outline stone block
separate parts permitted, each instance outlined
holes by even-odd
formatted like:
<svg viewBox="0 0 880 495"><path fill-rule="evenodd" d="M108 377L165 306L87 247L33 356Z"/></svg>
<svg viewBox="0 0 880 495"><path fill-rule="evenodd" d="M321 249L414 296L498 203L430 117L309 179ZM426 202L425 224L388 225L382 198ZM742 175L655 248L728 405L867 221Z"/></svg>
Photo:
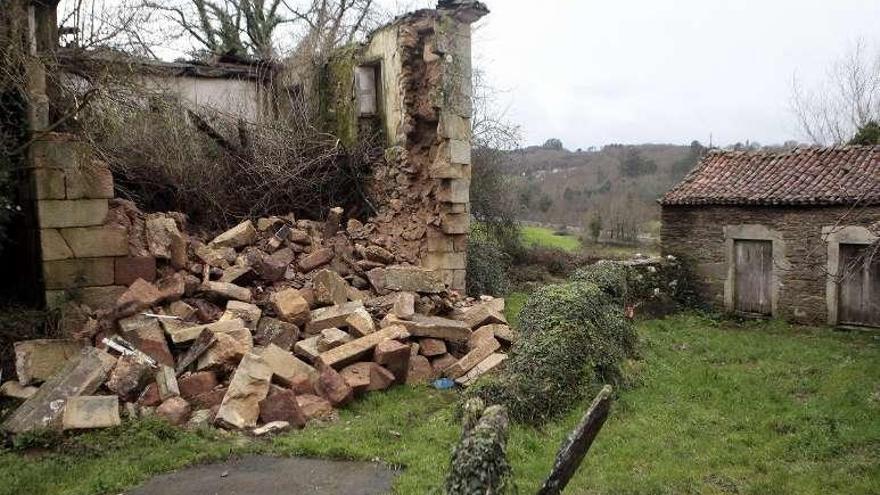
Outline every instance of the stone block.
<svg viewBox="0 0 880 495"><path fill-rule="evenodd" d="M33 142L30 147L31 159L31 163L33 167L38 168L71 169L77 167L81 161L81 156L84 152L84 148L83 144L72 139L70 135L65 135L58 133L47 136L47 139L40 139Z"/></svg>
<svg viewBox="0 0 880 495"><path fill-rule="evenodd" d="M465 170L465 166L460 164L454 164L449 161L448 155L440 155L428 166L428 174L431 179L462 179L467 177Z"/></svg>
<svg viewBox="0 0 880 495"><path fill-rule="evenodd" d="M184 399L178 396L171 396L160 404L156 410L156 415L173 425L179 426L184 424L188 419L192 410L192 406Z"/></svg>
<svg viewBox="0 0 880 495"><path fill-rule="evenodd" d="M187 266L186 239L180 231L174 219L162 213L147 214L145 225L145 233L149 253L156 258L170 260L173 266L178 269L183 269Z"/></svg>
<svg viewBox="0 0 880 495"><path fill-rule="evenodd" d="M471 165L471 145L469 141L455 139L451 139L447 142L450 162L454 164Z"/></svg>
<svg viewBox="0 0 880 495"><path fill-rule="evenodd" d="M67 170L66 177L66 189L67 199L109 199L114 197L114 184L112 174L108 167L93 162L93 163L73 169Z"/></svg>
<svg viewBox="0 0 880 495"><path fill-rule="evenodd" d="M252 428L256 426L260 411L260 402L268 396L272 374L272 370L263 358L253 353L246 353L233 374L231 381L216 416L215 421L221 425L239 428Z"/></svg>
<svg viewBox="0 0 880 495"><path fill-rule="evenodd" d="M454 379L458 378L464 375L482 361L487 358L500 348L500 344L493 336L480 340L476 346L464 356L455 363L444 370L444 374L448 377Z"/></svg>
<svg viewBox="0 0 880 495"><path fill-rule="evenodd" d="M430 358L431 357L442 355L447 353L447 348L444 340L432 338L424 338L419 340L420 349L419 352L423 355Z"/></svg>
<svg viewBox="0 0 880 495"><path fill-rule="evenodd" d="M467 343L471 336L471 330L469 326L463 322L447 318L416 314L411 321L401 320L392 320L391 324L398 324L404 326L411 335L415 337L429 337L457 343Z"/></svg>
<svg viewBox="0 0 880 495"><path fill-rule="evenodd" d="M457 362L457 359L452 355L447 353L430 359L431 365L435 376L441 376L444 370L448 368Z"/></svg>
<svg viewBox="0 0 880 495"><path fill-rule="evenodd" d="M212 391L219 383L217 379L216 374L210 371L200 371L183 376L178 379L178 387L180 396L189 401L198 396Z"/></svg>
<svg viewBox="0 0 880 495"><path fill-rule="evenodd" d="M40 229L40 233L41 253L43 261L49 261L69 259L74 257L73 252L61 235L60 231L56 229Z"/></svg>
<svg viewBox="0 0 880 495"><path fill-rule="evenodd" d="M352 401L354 393L353 389L339 373L328 365L321 370L318 378L315 383L315 388L318 394L323 397L335 407L339 407L347 404Z"/></svg>
<svg viewBox="0 0 880 495"><path fill-rule="evenodd" d="M34 199L42 200L51 199L60 199L62 200L66 198L65 179L65 174L62 169L32 169L34 185Z"/></svg>
<svg viewBox="0 0 880 495"><path fill-rule="evenodd" d="M442 179L441 183L437 191L436 196L438 201L450 203L469 203L470 180L463 178L461 179Z"/></svg>
<svg viewBox="0 0 880 495"><path fill-rule="evenodd" d="M224 321L236 319L242 320L245 326L252 331L256 330L258 324L262 314L262 310L256 305L240 301L231 300L227 302L226 310L219 320Z"/></svg>
<svg viewBox="0 0 880 495"><path fill-rule="evenodd" d="M213 281L203 282L199 289L200 291L207 295L224 300L235 300L249 302L252 300L251 288L243 287L230 283Z"/></svg>
<svg viewBox="0 0 880 495"><path fill-rule="evenodd" d="M37 339L15 342L14 347L16 373L20 384L24 386L37 382L45 381L54 375L70 361L79 357L84 346L82 342L69 339Z"/></svg>
<svg viewBox="0 0 880 495"><path fill-rule="evenodd" d="M151 370L151 366L142 359L136 356L131 355L129 356L121 356L111 372L108 380L105 385L110 391L125 399L133 399L137 397L144 386L145 386Z"/></svg>
<svg viewBox="0 0 880 495"><path fill-rule="evenodd" d="M92 287L85 287L79 288L72 292L65 290L49 290L45 291L45 296L46 304L49 309L55 309L60 307L70 300L72 295L75 301L85 305L93 309L111 309L115 306L116 302L126 291L128 287L113 285L112 286Z"/></svg>
<svg viewBox="0 0 880 495"><path fill-rule="evenodd" d="M402 320L411 320L415 314L415 294L408 292L399 292L390 312Z"/></svg>
<svg viewBox="0 0 880 495"><path fill-rule="evenodd" d="M305 394L296 396L298 406L307 420L310 420L326 418L332 416L334 410L332 404L324 398L317 395Z"/></svg>
<svg viewBox="0 0 880 495"><path fill-rule="evenodd" d="M317 342L317 347L318 351L323 353L353 340L349 334L337 328L329 328L321 331Z"/></svg>
<svg viewBox="0 0 880 495"><path fill-rule="evenodd" d="M335 271L323 269L317 272L313 279L313 284L316 302L320 304L333 304L338 305L347 302L349 286L345 280Z"/></svg>
<svg viewBox="0 0 880 495"><path fill-rule="evenodd" d="M350 334L356 337L362 337L375 331L375 325L371 315L366 309L360 308L348 316L345 320L345 324L348 328Z"/></svg>
<svg viewBox="0 0 880 495"><path fill-rule="evenodd" d="M138 279L142 279L148 282L154 282L156 279L156 259L151 256L141 256L137 257L123 257L114 259L114 284L128 286Z"/></svg>
<svg viewBox="0 0 880 495"><path fill-rule="evenodd" d="M283 279L290 265L295 260L295 253L289 248L279 250L268 256L264 256L257 264L257 270L262 278L268 281L278 281Z"/></svg>
<svg viewBox="0 0 880 495"><path fill-rule="evenodd" d="M218 369L225 370L234 366L241 360L243 356L251 352L253 348L252 337L250 331L243 327L239 329L223 333L215 333L216 342L209 348L198 358L196 366L197 370Z"/></svg>
<svg viewBox="0 0 880 495"><path fill-rule="evenodd" d="M156 286L141 279L137 279L119 298L116 302L116 313L125 316L129 316L158 304L162 298L162 294Z"/></svg>
<svg viewBox="0 0 880 495"><path fill-rule="evenodd" d="M469 232L470 218L469 213L448 213L442 216L441 225L441 230L447 234L465 234Z"/></svg>
<svg viewBox="0 0 880 495"><path fill-rule="evenodd" d="M285 422L300 428L305 426L307 419L300 408L297 399L296 393L292 390L274 386L271 386L267 395L259 404L259 418L262 423Z"/></svg>
<svg viewBox="0 0 880 495"><path fill-rule="evenodd" d="M50 289L60 289L91 286L105 286L114 284L114 266L112 258L85 258L50 261L43 262L43 273L45 288Z"/></svg>
<svg viewBox="0 0 880 495"><path fill-rule="evenodd" d="M428 359L421 355L416 355L410 357L409 368L407 373L406 384L421 384L426 383L433 379L434 375L434 371Z"/></svg>
<svg viewBox="0 0 880 495"><path fill-rule="evenodd" d="M364 309L363 303L357 301L321 308L311 311L309 320L305 328L307 334L314 334L328 328L337 328L347 326L347 319L353 314Z"/></svg>
<svg viewBox="0 0 880 495"><path fill-rule="evenodd" d="M160 365L155 375L155 380L157 384L160 399L165 400L172 397L181 396L174 368L164 365Z"/></svg>
<svg viewBox="0 0 880 495"><path fill-rule="evenodd" d="M317 345L318 340L320 339L320 335L315 335L298 341L294 346L294 353L310 362L315 362L320 354Z"/></svg>
<svg viewBox="0 0 880 495"><path fill-rule="evenodd" d="M82 199L80 200L45 200L37 202L37 215L40 228L60 228L103 225L108 212L108 201L104 199Z"/></svg>
<svg viewBox="0 0 880 495"><path fill-rule="evenodd" d="M308 272L326 264L333 260L334 254L332 250L328 248L320 248L299 260L300 267L304 272Z"/></svg>
<svg viewBox="0 0 880 495"><path fill-rule="evenodd" d="M275 293L270 296L270 302L280 320L295 324L301 324L306 322L309 318L309 304L298 289L289 288Z"/></svg>
<svg viewBox="0 0 880 495"><path fill-rule="evenodd" d="M0 385L0 396L8 397L23 400L29 399L31 397L38 391L38 387L34 386L23 386L16 380L9 380Z"/></svg>
<svg viewBox="0 0 880 495"><path fill-rule="evenodd" d="M466 270L453 270L451 286L451 289L464 293L466 286Z"/></svg>
<svg viewBox="0 0 880 495"><path fill-rule="evenodd" d="M180 344L196 340L205 328L216 334L221 333L227 333L246 328L243 320L236 318L200 325L196 325L187 327L179 326L166 326L165 330L171 340L175 344Z"/></svg>
<svg viewBox="0 0 880 495"><path fill-rule="evenodd" d="M80 258L124 256L129 255L128 232L124 226L106 226L66 228L60 230L61 235L73 252L74 257Z"/></svg>
<svg viewBox="0 0 880 495"><path fill-rule="evenodd" d="M121 424L121 418L119 412L119 401L117 396L79 396L68 398L65 404L62 420L63 430L102 428L117 426Z"/></svg>
<svg viewBox="0 0 880 495"><path fill-rule="evenodd" d="M384 278L385 288L397 291L428 293L439 293L447 289L442 279L432 270L418 267L402 266L390 266L385 269Z"/></svg>
<svg viewBox="0 0 880 495"><path fill-rule="evenodd" d="M466 269L466 253L448 253L427 253L422 260L425 267L434 270Z"/></svg>
<svg viewBox="0 0 880 495"><path fill-rule="evenodd" d="M441 111L438 128L439 137L452 140L470 142L471 136L471 123L469 118L462 117L453 113L446 111Z"/></svg>
<svg viewBox="0 0 880 495"><path fill-rule="evenodd" d="M490 371L497 368L506 360L508 356L502 353L494 353L489 356L480 362L465 374L460 377L455 379L455 382L460 385L466 387L471 385L476 379Z"/></svg>
<svg viewBox="0 0 880 495"><path fill-rule="evenodd" d="M454 316L455 319L464 322L472 329L476 329L486 325L495 324L506 324L507 320L503 313L495 308L493 304L487 303L483 303L473 306L462 313Z"/></svg>
<svg viewBox="0 0 880 495"><path fill-rule="evenodd" d="M254 344L262 346L266 346L273 344L286 351L291 349L296 341L299 339L299 329L296 325L274 318L264 316L260 320L257 326L257 330L254 335Z"/></svg>
<svg viewBox="0 0 880 495"><path fill-rule="evenodd" d="M273 376L278 382L286 386L292 385L296 376L301 375L305 375L311 377L317 376L317 373L313 367L297 358L291 353L282 349L277 346L271 344L264 348L255 350L266 362L272 370Z"/></svg>
<svg viewBox="0 0 880 495"><path fill-rule="evenodd" d="M431 227L427 232L427 246L428 252L451 252L455 251L454 246L454 237L446 234Z"/></svg>
<svg viewBox="0 0 880 495"><path fill-rule="evenodd" d="M64 404L69 398L94 393L105 381L116 360L107 353L93 347L86 347L77 358L71 360L43 384L37 392L10 415L3 423L2 428L11 433L20 433L37 429L59 428Z"/></svg>
<svg viewBox="0 0 880 495"><path fill-rule="evenodd" d="M395 376L397 383L404 383L408 372L411 353L410 346L394 340L387 340L377 344L374 351L373 360L386 368Z"/></svg>
<svg viewBox="0 0 880 495"><path fill-rule="evenodd" d="M214 238L210 243L212 246L224 247L239 248L255 243L257 233L253 224L250 220L246 220Z"/></svg>
<svg viewBox="0 0 880 495"><path fill-rule="evenodd" d="M326 367L337 366L343 366L369 353L380 343L386 340L390 340L403 338L407 338L409 334L405 328L399 325L393 325L347 343L323 353L318 357L318 361Z"/></svg>

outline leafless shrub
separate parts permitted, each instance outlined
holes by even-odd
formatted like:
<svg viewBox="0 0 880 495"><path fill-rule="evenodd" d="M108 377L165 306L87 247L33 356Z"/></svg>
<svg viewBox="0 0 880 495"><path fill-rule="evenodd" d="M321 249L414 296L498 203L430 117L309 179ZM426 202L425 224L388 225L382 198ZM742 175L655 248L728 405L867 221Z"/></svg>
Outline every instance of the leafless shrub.
<svg viewBox="0 0 880 495"><path fill-rule="evenodd" d="M330 206L342 206L357 215L368 203L362 183L372 164L381 158L381 150L368 141L346 148L332 135L321 131L311 122L302 106L295 106L282 117L269 117L257 123L243 121L238 117L183 102L168 93L128 84L107 85L104 80L99 94L77 122L80 134L89 141L98 158L107 163L113 171L118 195L132 200L143 209L154 211L174 210L186 213L193 223L209 228L219 228L244 218L292 212L315 218L321 217Z"/></svg>

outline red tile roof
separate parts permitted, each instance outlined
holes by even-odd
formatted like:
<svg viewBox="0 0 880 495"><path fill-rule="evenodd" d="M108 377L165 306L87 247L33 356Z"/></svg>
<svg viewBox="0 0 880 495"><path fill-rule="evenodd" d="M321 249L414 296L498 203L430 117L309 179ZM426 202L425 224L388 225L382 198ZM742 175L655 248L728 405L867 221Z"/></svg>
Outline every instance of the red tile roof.
<svg viewBox="0 0 880 495"><path fill-rule="evenodd" d="M838 146L823 148L818 147L798 148L783 152L747 151L711 151L703 158L698 166L661 198L660 204L668 205L880 205L880 146Z"/></svg>

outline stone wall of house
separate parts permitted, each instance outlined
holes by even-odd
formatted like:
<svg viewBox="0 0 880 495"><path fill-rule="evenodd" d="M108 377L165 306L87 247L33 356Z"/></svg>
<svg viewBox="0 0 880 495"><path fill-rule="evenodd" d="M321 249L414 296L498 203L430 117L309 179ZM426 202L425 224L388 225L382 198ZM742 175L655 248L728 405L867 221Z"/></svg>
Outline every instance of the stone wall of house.
<svg viewBox="0 0 880 495"><path fill-rule="evenodd" d="M349 136L365 131L381 133L386 142L386 162L375 167L369 185L371 196L375 199L376 215L370 219L376 226L374 235L383 237L389 248L414 264L440 272L448 286L462 292L465 288L466 256L470 211L472 81L471 76L471 24L487 12L481 4L463 2L455 9L423 10L406 15L374 33L363 47L353 52L344 52L331 64L330 79L324 90L330 92L328 113L336 124L338 135ZM356 84L352 84L352 72L357 65L378 67L377 83L379 97L377 115L365 119L358 114Z"/></svg>
<svg viewBox="0 0 880 495"><path fill-rule="evenodd" d="M829 318L826 297L828 247L823 228L850 226L868 227L880 220L880 206L857 208L837 207L681 206L664 206L662 210L661 242L663 254L671 254L690 264L693 269L698 293L703 295L705 301L720 310L725 310L725 287L729 274L729 264L725 233L738 226L762 226L778 233L783 252L774 254L774 269L778 275L779 297L776 316L792 321L811 324L825 324ZM776 263L776 255L781 255L781 259Z"/></svg>

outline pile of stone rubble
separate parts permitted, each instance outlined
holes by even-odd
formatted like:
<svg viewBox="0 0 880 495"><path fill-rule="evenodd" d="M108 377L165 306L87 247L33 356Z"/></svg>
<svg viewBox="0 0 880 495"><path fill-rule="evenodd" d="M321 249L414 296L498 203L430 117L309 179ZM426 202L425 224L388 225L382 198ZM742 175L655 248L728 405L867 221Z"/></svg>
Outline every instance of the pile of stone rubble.
<svg viewBox="0 0 880 495"><path fill-rule="evenodd" d="M17 379L3 383L0 393L25 400L1 425L10 434L43 428L72 429L106 427L119 424L122 417L158 416L176 425L252 429L257 434L281 428L304 426L309 420L333 418L335 411L361 395L400 384L426 384L445 377L464 387L505 360L504 350L515 338L503 315L504 300L484 297L479 300L466 299L451 291L437 273L413 265L393 252L393 243L354 219L341 226L342 210L333 208L324 222L295 220L292 215L246 221L204 243L186 232L185 220L178 214L143 214L127 202L118 202L110 217L128 229L131 251L145 253L142 274L137 263L130 264L131 283L112 308L98 311L69 302L61 324L68 338L21 341L15 345Z"/></svg>

